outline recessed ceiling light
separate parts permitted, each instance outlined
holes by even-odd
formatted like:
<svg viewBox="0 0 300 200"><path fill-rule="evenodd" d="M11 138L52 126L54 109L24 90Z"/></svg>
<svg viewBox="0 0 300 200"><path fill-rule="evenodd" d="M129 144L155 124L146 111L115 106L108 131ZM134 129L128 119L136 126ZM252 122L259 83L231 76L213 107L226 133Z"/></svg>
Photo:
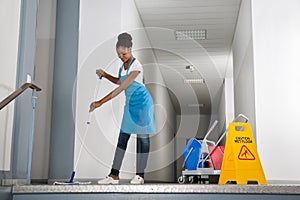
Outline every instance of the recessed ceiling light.
<svg viewBox="0 0 300 200"><path fill-rule="evenodd" d="M204 79L184 79L184 83L190 84L197 83L205 83Z"/></svg>
<svg viewBox="0 0 300 200"><path fill-rule="evenodd" d="M190 39L198 40L202 40L206 39L206 35L207 31L206 29L200 29L196 30L176 30L175 33L176 40L192 40Z"/></svg>
<svg viewBox="0 0 300 200"><path fill-rule="evenodd" d="M188 104L188 107L204 107L204 104Z"/></svg>

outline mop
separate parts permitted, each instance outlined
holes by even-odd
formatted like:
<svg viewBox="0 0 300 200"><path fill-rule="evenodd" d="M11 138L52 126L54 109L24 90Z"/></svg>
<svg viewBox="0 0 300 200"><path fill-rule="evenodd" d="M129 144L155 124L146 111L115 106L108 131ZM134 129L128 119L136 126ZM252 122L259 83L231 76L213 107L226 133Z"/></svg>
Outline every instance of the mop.
<svg viewBox="0 0 300 200"><path fill-rule="evenodd" d="M89 126L91 123L91 113L89 113L88 120L86 123L87 125L87 127L85 131L84 136L81 143L80 148L77 159L74 166L71 176L69 180L70 181L64 182L59 182L57 181L52 184L56 185L87 185L91 184L91 181L83 182L76 181L74 180L76 172L76 171L81 154L83 146L83 145L85 141ZM113 62L117 59L115 59L111 61L108 66L105 70L109 69L112 66ZM98 93L99 89L99 85L98 83L95 90L96 92L94 96L96 96ZM100 79L98 80L101 80L103 76L101 75L97 77Z"/></svg>
<svg viewBox="0 0 300 200"><path fill-rule="evenodd" d="M54 182L54 185L86 185L91 184L91 181L83 182L76 181L74 180L76 171L79 161L83 147L86 137L91 120L91 113L89 113L88 117L88 121L86 122L87 126L81 143L80 148L77 159L74 166L71 176L69 180L70 181L64 182L57 182L59 181Z"/></svg>
<svg viewBox="0 0 300 200"><path fill-rule="evenodd" d="M76 171L80 158L84 143L88 132L89 126L91 123L91 113L89 113L87 122L86 123L87 126L81 143L80 148L77 159L74 166L71 176L69 180L70 181L64 182L57 182L59 181L54 182L54 185L87 185L91 184L91 181L84 182L76 181L74 180L76 172ZM95 90L97 95L99 88L98 83L97 86ZM102 76L99 76L100 81L102 78Z"/></svg>

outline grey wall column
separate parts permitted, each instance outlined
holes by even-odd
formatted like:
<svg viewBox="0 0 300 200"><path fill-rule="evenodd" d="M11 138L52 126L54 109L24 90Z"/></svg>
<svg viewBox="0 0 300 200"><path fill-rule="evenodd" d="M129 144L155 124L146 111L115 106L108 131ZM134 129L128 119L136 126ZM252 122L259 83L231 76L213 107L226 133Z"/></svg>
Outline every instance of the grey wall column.
<svg viewBox="0 0 300 200"><path fill-rule="evenodd" d="M15 104L14 127L12 157L12 175L11 175L13 179L25 179L27 172L28 152L28 148L29 136L31 129L31 116L33 111L32 108L31 99L32 91L28 90L21 95L16 99ZM17 84L16 85L17 88L27 81L27 73L34 77L35 43L36 45L36 28L37 6L37 0L22 0L21 5L20 33L18 60Z"/></svg>
<svg viewBox="0 0 300 200"><path fill-rule="evenodd" d="M57 0L56 32L54 71L53 88L52 111L51 136L50 147L49 175L49 179L64 179L69 178L73 169L74 153L75 125L73 115L72 104L74 104L76 95L74 92L74 87L76 84L77 66L78 58L78 45L79 23L79 8L80 0Z"/></svg>

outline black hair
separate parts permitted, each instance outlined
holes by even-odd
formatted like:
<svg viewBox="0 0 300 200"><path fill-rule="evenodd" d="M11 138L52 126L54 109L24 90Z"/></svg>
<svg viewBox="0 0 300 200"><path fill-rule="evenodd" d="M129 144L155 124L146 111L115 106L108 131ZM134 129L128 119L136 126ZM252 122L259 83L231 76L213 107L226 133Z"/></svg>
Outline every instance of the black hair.
<svg viewBox="0 0 300 200"><path fill-rule="evenodd" d="M129 34L125 32L123 33L122 33L118 36L118 40L116 44L116 48L121 47L119 46L123 47L130 48L132 47L132 36Z"/></svg>

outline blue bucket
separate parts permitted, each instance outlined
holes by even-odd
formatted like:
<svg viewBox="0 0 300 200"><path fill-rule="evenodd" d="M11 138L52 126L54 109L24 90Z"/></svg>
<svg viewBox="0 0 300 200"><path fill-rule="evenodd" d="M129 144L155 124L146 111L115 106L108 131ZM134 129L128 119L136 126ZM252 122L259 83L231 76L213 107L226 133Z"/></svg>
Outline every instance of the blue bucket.
<svg viewBox="0 0 300 200"><path fill-rule="evenodd" d="M188 170L195 170L197 169L197 165L199 160L199 155L201 148L201 144L197 139L193 138L189 140L187 146L182 148L183 155L184 161L188 155L189 151L193 148L193 149L190 154L185 163L185 168Z"/></svg>

